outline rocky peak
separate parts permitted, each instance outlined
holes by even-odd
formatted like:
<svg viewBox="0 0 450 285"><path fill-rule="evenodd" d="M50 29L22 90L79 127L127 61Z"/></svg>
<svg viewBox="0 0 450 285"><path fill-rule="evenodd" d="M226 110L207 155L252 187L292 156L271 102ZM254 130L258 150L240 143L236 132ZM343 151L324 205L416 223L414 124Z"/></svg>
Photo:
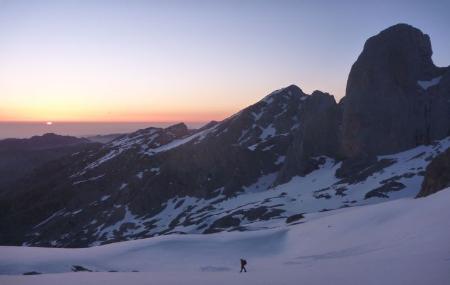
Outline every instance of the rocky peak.
<svg viewBox="0 0 450 285"><path fill-rule="evenodd" d="M377 57L382 60L379 64L384 65L388 70L392 72L392 80L396 80L400 83L409 83L408 80L430 79L440 74L431 60L432 52L430 37L415 27L405 24L398 24L384 30L378 34L368 39L364 45L364 49L357 62L361 62L365 59L372 60Z"/></svg>
<svg viewBox="0 0 450 285"><path fill-rule="evenodd" d="M151 148L155 148L168 143L172 141L186 136L191 133L187 127L184 123L178 123L165 128L161 128L151 127L144 129L139 130L135 132L122 136L112 141L107 147L112 147L129 148L136 147Z"/></svg>
<svg viewBox="0 0 450 285"><path fill-rule="evenodd" d="M306 96L306 95L298 86L294 85L288 85L290 86L276 90L272 92L257 103L255 105L259 103L265 103L270 104L274 102L293 99L300 97Z"/></svg>
<svg viewBox="0 0 450 285"><path fill-rule="evenodd" d="M187 126L183 123L178 123L165 128L165 131L172 134L177 137L181 137L186 135L190 133L189 132Z"/></svg>
<svg viewBox="0 0 450 285"><path fill-rule="evenodd" d="M309 96L308 101L312 102L313 101L319 102L317 103L322 104L331 104L335 105L336 103L336 101L333 95L331 95L328 93L317 90L316 90Z"/></svg>
<svg viewBox="0 0 450 285"><path fill-rule="evenodd" d="M268 147L273 143L269 142L276 137L285 137L291 133L299 124L299 112L304 101L309 96L302 92L300 88L294 85L277 90L269 94L261 100L219 123L209 137L213 136L223 142L250 148L254 150L259 147Z"/></svg>
<svg viewBox="0 0 450 285"><path fill-rule="evenodd" d="M286 182L296 175L304 175L316 169L321 162L315 158L323 155L331 157L336 157L339 149L339 128L341 120L341 111L339 106L332 95L316 90L310 95L304 95L299 116L299 126L293 133L293 142L290 146L286 155L286 160L282 168L277 177L275 184L281 184Z"/></svg>
<svg viewBox="0 0 450 285"><path fill-rule="evenodd" d="M448 90L441 90L432 96L422 96L433 91L433 88L427 87L439 84L440 77L449 69L436 67L431 60L432 50L429 36L423 33L418 29L406 24L397 24L368 39L361 54L353 65L348 78L345 100L343 107L343 153L347 157L369 156L392 153L410 148L433 140L442 138L447 135L449 120L448 114L449 108L447 100Z"/></svg>

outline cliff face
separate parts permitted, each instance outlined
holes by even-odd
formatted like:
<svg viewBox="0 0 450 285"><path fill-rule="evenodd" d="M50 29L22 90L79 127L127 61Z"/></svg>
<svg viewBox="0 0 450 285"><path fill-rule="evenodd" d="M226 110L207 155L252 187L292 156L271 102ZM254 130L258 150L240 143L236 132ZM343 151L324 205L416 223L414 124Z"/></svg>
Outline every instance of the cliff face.
<svg viewBox="0 0 450 285"><path fill-rule="evenodd" d="M448 68L439 68L434 65L431 58L432 52L429 36L414 27L404 24L400 24L389 28L368 39L361 54L352 67L348 80L346 94L343 106L342 151L345 157L351 158L393 153L423 144L427 144L436 139L440 139L448 135L450 130L450 73Z"/></svg>
<svg viewBox="0 0 450 285"><path fill-rule="evenodd" d="M435 158L431 162L426 169L425 179L424 179L421 190L417 196L418 197L424 197L430 195L450 186L450 148L446 151Z"/></svg>
<svg viewBox="0 0 450 285"><path fill-rule="evenodd" d="M278 175L276 183L279 184L287 182L291 178L296 175L304 175L316 169L321 162L316 157L324 155L330 157L337 157L339 150L339 128L341 120L341 111L339 106L332 95L318 91L314 91L305 103L302 109L299 113L301 123L294 135L293 142L287 152L286 159L282 169Z"/></svg>

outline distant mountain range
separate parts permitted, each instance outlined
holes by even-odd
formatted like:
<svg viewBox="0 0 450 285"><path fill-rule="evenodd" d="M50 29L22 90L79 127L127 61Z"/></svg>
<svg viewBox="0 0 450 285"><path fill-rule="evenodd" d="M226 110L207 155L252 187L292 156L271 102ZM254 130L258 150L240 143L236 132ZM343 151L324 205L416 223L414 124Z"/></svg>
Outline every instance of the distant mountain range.
<svg viewBox="0 0 450 285"><path fill-rule="evenodd" d="M399 23L381 32L367 41L361 54L353 65L347 83L346 95L338 104L332 95L319 91L307 95L295 84L273 92L258 102L220 122L213 122L197 130L190 130L182 123L166 128L149 128L120 136L101 146L94 145L47 163L0 194L0 243L42 246L73 247L89 246L171 233L210 233L228 230L244 231L271 227L274 220L282 219L291 224L302 219L301 214L380 202L390 199L428 195L441 189L450 182L435 172L449 166L444 153L450 146L450 68L435 67L431 59L432 51L429 37L414 27ZM425 186L421 193L421 185L426 173Z"/></svg>
<svg viewBox="0 0 450 285"><path fill-rule="evenodd" d="M0 192L15 187L13 186L19 179L32 174L34 170L42 166L48 162L87 148L89 143L89 140L68 136L62 136L51 133L40 136L35 136L28 139L8 139L0 140Z"/></svg>

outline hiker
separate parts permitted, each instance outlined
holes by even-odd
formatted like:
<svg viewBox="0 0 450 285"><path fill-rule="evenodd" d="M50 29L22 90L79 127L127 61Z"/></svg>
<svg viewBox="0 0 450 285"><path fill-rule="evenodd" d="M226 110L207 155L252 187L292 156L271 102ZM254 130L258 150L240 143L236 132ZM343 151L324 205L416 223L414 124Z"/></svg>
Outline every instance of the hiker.
<svg viewBox="0 0 450 285"><path fill-rule="evenodd" d="M240 273L242 273L242 271L247 272L247 270L246 270L245 266L247 263L248 262L244 259L240 259L241 267Z"/></svg>

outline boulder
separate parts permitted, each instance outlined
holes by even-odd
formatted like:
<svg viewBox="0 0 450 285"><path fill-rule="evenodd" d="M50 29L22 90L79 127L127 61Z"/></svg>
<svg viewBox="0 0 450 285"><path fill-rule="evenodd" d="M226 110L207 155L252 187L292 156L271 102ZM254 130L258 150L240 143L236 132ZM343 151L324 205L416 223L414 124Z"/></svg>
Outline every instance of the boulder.
<svg viewBox="0 0 450 285"><path fill-rule="evenodd" d="M450 186L450 148L444 152L433 159L426 169L425 178L422 184L421 190L416 197L424 197L433 194L446 188Z"/></svg>

